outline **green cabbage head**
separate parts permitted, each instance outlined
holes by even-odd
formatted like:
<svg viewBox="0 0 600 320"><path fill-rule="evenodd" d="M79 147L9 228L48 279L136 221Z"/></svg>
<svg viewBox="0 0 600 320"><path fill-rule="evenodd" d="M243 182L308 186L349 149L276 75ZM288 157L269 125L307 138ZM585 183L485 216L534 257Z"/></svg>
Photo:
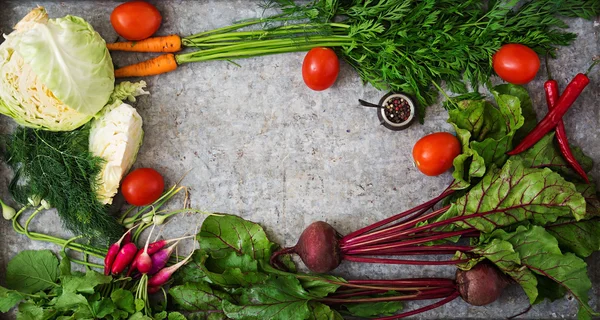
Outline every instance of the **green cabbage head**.
<svg viewBox="0 0 600 320"><path fill-rule="evenodd" d="M25 126L55 131L70 131L86 123L106 105L114 88L114 71L112 61L103 39L87 22L78 17L72 16L56 19L49 19L44 7L38 7L32 11L16 25L13 31L0 46L0 113L10 116L18 123Z"/></svg>

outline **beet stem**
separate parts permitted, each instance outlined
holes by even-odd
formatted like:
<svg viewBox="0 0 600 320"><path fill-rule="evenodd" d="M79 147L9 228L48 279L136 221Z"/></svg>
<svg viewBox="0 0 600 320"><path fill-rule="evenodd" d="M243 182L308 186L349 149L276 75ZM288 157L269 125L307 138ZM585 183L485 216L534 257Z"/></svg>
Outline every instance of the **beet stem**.
<svg viewBox="0 0 600 320"><path fill-rule="evenodd" d="M456 292L451 295L437 302L427 306L417 309L411 311L405 312L391 316L375 318L371 320L392 320L399 319L407 317L418 314L437 308L450 302L461 295L457 292Z"/></svg>
<svg viewBox="0 0 600 320"><path fill-rule="evenodd" d="M343 245L356 241L356 238L372 230L407 216L415 212L425 209L425 210L430 208L446 197L455 192L447 187L439 196L424 203L418 206L401 213L385 219L353 232L347 235L341 239L340 244Z"/></svg>
<svg viewBox="0 0 600 320"><path fill-rule="evenodd" d="M381 280L349 280L348 283L353 284L383 285L413 285L417 284L423 286L455 286L455 281L451 279L441 278L415 278L411 279L403 279Z"/></svg>
<svg viewBox="0 0 600 320"><path fill-rule="evenodd" d="M326 298L319 299L318 301L323 303L330 304L358 303L373 302L403 301L412 300L426 300L430 299L447 297L456 293L457 293L456 288L436 288L434 289L429 289L420 291L414 294L406 295L400 295L380 297L375 297L355 299L348 299Z"/></svg>
<svg viewBox="0 0 600 320"><path fill-rule="evenodd" d="M406 254L418 255L420 254L425 255L441 253L448 253L452 254L456 252L456 251L469 252L475 247L471 246L449 245L434 245L430 246L422 245L418 245L416 246L406 246L378 251L376 255L383 255Z"/></svg>
<svg viewBox="0 0 600 320"><path fill-rule="evenodd" d="M471 259L461 259L453 260L435 261L413 260L390 259L380 258L375 258L360 256L343 256L342 258L345 260L354 262L371 263L392 264L415 265L455 265L467 262Z"/></svg>
<svg viewBox="0 0 600 320"><path fill-rule="evenodd" d="M292 247L284 248L277 251L272 254L270 258L270 264L277 269L286 271L288 270L284 270L285 266L280 262L279 257L281 255L293 253L295 253L296 247L294 246Z"/></svg>
<svg viewBox="0 0 600 320"><path fill-rule="evenodd" d="M350 293L336 294L329 297L337 299L359 296L362 296L375 294L379 294L387 292L387 290L383 290L379 289L377 290L361 290L357 292Z"/></svg>
<svg viewBox="0 0 600 320"><path fill-rule="evenodd" d="M370 254L377 255L379 250L386 250L403 247L407 247L419 244L435 241L441 240L471 232L473 230L467 229L458 231L448 232L438 235L410 240L405 240L389 243L367 246L363 246L360 248L348 250L349 249L342 249L342 253L346 255L351 255L368 253Z"/></svg>
<svg viewBox="0 0 600 320"><path fill-rule="evenodd" d="M418 228L410 229L420 222L428 220L442 214L448 210L451 206L446 206L442 208L425 215L419 218L397 225L359 236L352 239L352 243L348 243L340 248L345 249L356 248L362 246L384 242L393 239L397 236L415 233ZM423 227L429 227L427 225Z"/></svg>
<svg viewBox="0 0 600 320"><path fill-rule="evenodd" d="M403 230L399 231L394 235L386 237L380 238L379 239L375 237L369 238L374 240L367 241L360 243L354 244L345 248L358 247L363 246L370 243L378 243L391 240L397 237L420 232L449 225L456 222L464 221L470 219L484 216L495 213L504 212L511 208L502 208L479 213L464 215L451 218L429 224L419 227L413 228L409 230ZM434 212L416 220L414 224L430 219L429 215L431 215L436 212ZM465 229L471 232L476 231L474 228ZM364 236L372 236L374 233L371 233ZM447 205L446 209L450 207ZM443 208L438 211L445 209Z"/></svg>

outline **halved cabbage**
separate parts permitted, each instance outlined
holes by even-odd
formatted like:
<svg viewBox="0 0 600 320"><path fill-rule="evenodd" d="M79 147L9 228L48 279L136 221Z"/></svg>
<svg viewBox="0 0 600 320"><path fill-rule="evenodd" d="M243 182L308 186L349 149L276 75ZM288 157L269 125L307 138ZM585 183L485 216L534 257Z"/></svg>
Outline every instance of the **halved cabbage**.
<svg viewBox="0 0 600 320"><path fill-rule="evenodd" d="M105 106L114 88L114 68L104 40L88 23L79 17L69 16L57 19L49 19L43 6L32 11L16 25L14 30L0 46L0 112L13 118L21 125L55 131L70 131L86 123Z"/></svg>
<svg viewBox="0 0 600 320"><path fill-rule="evenodd" d="M95 155L103 158L105 162L99 176L98 188L96 192L98 200L105 204L110 204L119 187L123 175L128 172L135 160L143 138L142 119L136 109L121 100L135 101L135 96L149 93L143 90L146 83L142 81L138 83L123 82L116 86L109 105L104 108L91 123L89 142L89 149Z"/></svg>

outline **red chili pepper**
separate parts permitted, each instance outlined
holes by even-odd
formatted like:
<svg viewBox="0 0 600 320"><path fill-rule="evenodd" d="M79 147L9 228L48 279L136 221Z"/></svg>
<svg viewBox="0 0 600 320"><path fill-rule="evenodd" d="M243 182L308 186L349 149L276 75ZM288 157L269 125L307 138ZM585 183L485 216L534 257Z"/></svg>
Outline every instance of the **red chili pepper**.
<svg viewBox="0 0 600 320"><path fill-rule="evenodd" d="M536 143L545 135L558 125L564 115L590 81L588 77L584 74L580 73L574 77L556 103L554 107L521 142L518 146L508 153L508 155L516 155L530 148Z"/></svg>
<svg viewBox="0 0 600 320"><path fill-rule="evenodd" d="M581 177L589 184L589 180L585 171L578 162L572 153L569 144L565 129L564 122L560 120L556 128L556 136L559 148L564 158ZM546 95L546 100L549 110L553 109L558 98L558 84L556 80L551 79L545 82L544 87Z"/></svg>
<svg viewBox="0 0 600 320"><path fill-rule="evenodd" d="M120 249L118 254L112 266L111 271L112 274L119 274L125 270L125 269L133 260L137 251L137 248L135 244L130 242L131 243L126 244Z"/></svg>

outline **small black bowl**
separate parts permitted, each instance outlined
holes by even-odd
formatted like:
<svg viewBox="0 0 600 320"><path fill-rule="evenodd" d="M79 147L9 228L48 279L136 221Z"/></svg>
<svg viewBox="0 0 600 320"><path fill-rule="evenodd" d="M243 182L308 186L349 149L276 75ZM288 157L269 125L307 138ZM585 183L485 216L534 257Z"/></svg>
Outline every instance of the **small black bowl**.
<svg viewBox="0 0 600 320"><path fill-rule="evenodd" d="M416 105L412 99L408 95L401 93L396 93L390 92L381 98L378 104L384 108L377 108L377 114L380 121L382 125L391 130L397 131L405 129L412 124L415 118L417 118L416 109ZM400 122L394 121L393 116L390 112L388 108L386 108L387 104L394 99L398 99L402 100L406 102L409 108L409 116L404 120Z"/></svg>

